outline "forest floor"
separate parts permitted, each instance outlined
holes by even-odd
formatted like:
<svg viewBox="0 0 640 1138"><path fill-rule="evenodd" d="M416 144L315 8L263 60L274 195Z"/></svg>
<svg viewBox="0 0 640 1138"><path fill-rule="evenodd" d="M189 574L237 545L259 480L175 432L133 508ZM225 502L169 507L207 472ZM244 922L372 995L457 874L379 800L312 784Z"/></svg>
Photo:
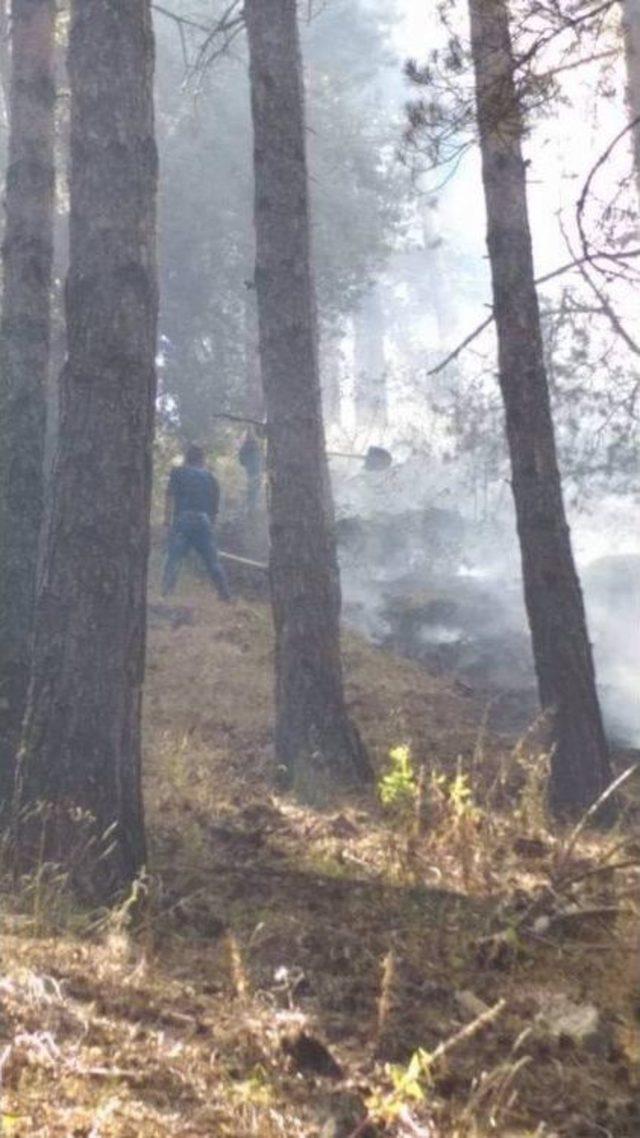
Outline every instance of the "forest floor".
<svg viewBox="0 0 640 1138"><path fill-rule="evenodd" d="M44 871L15 894L4 891L0 1009L1 1134L19 1138L368 1138L381 1134L423 1138L601 1138L636 1138L640 1132L640 940L637 916L640 847L624 824L608 835L571 838L548 825L541 797L546 762L524 743L488 735L483 728L485 709L469 689L375 650L354 636L344 639L349 701L381 777L390 771L389 750L407 745L386 785L387 807L374 789L311 809L272 789L270 613L262 602L222 606L203 586L188 580L170 608L152 597L145 737L146 802L151 851L145 915L132 926L133 904L109 914L80 914L69 901L62 878Z"/></svg>

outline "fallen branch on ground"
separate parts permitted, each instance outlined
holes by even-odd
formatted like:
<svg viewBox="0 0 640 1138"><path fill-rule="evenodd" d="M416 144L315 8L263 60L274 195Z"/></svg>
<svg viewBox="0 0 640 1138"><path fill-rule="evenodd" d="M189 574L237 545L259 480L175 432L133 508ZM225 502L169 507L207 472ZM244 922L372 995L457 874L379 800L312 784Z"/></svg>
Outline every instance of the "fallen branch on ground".
<svg viewBox="0 0 640 1138"><path fill-rule="evenodd" d="M507 1006L507 1002L503 997L494 1006L486 1010L448 1039L439 1044L431 1056L430 1065L440 1061L448 1055L461 1044L474 1037L499 1018Z"/></svg>

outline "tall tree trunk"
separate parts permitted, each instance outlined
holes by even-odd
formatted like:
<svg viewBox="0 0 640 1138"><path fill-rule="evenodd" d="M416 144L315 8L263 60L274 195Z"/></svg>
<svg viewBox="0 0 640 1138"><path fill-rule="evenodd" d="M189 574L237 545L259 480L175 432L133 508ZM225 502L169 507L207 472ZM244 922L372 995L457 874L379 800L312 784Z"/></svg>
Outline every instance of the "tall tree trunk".
<svg viewBox="0 0 640 1138"><path fill-rule="evenodd" d="M9 152L6 185L6 224L2 253L4 288L0 335L0 796L5 803L13 783L13 761L24 710L28 683L39 537L43 510L46 401L50 345L54 194L54 124L55 102L54 57L55 0L14 0L12 14Z"/></svg>
<svg viewBox="0 0 640 1138"><path fill-rule="evenodd" d="M140 714L145 642L145 605L154 410L157 301L155 231L157 160L154 133L152 87L154 52L150 0L72 0L69 55L71 99L70 260L66 294L68 359L62 375L60 429L38 602L33 673L18 779L18 806L26 808L38 800L51 804L45 843L46 856L67 864L80 885L106 895L130 881L144 862L145 850L140 784ZM89 819L90 834L100 845L108 831L109 856L79 863L72 817L80 808ZM32 852L33 826L26 822L19 827L19 851L27 864Z"/></svg>
<svg viewBox="0 0 640 1138"><path fill-rule="evenodd" d="M627 101L630 118L634 124L632 136L635 173L638 190L638 194L640 198L640 0L622 0L623 22L623 27L627 73Z"/></svg>
<svg viewBox="0 0 640 1138"><path fill-rule="evenodd" d="M596 689L593 663L580 584L577 576L563 501L543 350L528 214L525 167L522 155L523 120L514 79L514 65L506 0L469 0L483 175L488 222L488 238L499 352L499 368L512 470L512 482L521 551L525 595L541 704L550 716L552 755L550 804L558 816L575 814L593 802L612 778Z"/></svg>
<svg viewBox="0 0 640 1138"><path fill-rule="evenodd" d="M316 307L311 262L303 87L295 0L246 0L245 10L249 37L252 108L254 129L256 264L262 378L268 422L268 462L270 491L271 584L276 640L276 754L300 793L314 798L326 781L355 782L369 775L368 760L345 709L339 633L340 593L320 394Z"/></svg>
<svg viewBox="0 0 640 1138"><path fill-rule="evenodd" d="M387 399L384 313L379 286L374 285L363 298L354 315L354 355L356 424L360 430L383 430L387 424Z"/></svg>

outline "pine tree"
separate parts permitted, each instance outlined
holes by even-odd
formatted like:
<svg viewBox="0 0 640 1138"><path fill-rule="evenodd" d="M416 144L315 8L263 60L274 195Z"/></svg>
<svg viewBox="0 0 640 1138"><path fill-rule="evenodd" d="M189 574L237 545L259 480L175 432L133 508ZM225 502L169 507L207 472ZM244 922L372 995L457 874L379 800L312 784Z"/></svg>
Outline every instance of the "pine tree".
<svg viewBox="0 0 640 1138"><path fill-rule="evenodd" d="M515 82L507 0L469 0L478 120L499 355L499 376L504 406L527 609L541 704L549 715L552 756L550 802L557 815L575 814L594 802L612 779L596 688L593 660L580 584L577 575L563 501L542 340L527 203L526 170L522 152L523 118Z"/></svg>
<svg viewBox="0 0 640 1138"><path fill-rule="evenodd" d="M13 779L13 760L24 710L28 683L39 538L43 511L46 396L50 347L54 196L54 126L55 104L54 58L55 0L13 0L11 22L11 67L9 87L9 149L5 196L6 222L2 258L4 288L0 329L0 805L10 798Z"/></svg>
<svg viewBox="0 0 640 1138"><path fill-rule="evenodd" d="M45 539L30 696L18 774L19 852L27 865L34 854L35 822L24 817L37 801L47 803L46 857L67 865L77 856L78 834L72 820L82 817L101 859L87 858L70 866L79 884L105 897L131 880L144 862L145 848L140 785L140 715L145 643L145 604L154 410L157 295L155 233L157 165L152 98L154 47L149 0L72 0L69 60L71 95L70 262L66 293L68 359L61 377L61 412L57 461L53 477L51 515Z"/></svg>
<svg viewBox="0 0 640 1138"><path fill-rule="evenodd" d="M258 301L261 368L267 414L272 598L276 636L276 753L299 792L313 798L324 781L357 782L370 776L369 763L355 728L350 724L345 705L339 635L340 591L322 415L318 359L317 319L311 253L303 84L295 0L247 0L245 11L249 39L255 170L256 284Z"/></svg>

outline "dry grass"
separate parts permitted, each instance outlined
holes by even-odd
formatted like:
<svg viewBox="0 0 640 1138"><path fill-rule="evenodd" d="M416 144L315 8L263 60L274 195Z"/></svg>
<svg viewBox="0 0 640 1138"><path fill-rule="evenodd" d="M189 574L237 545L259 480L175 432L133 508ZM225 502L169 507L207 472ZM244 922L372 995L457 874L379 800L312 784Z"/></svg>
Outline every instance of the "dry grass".
<svg viewBox="0 0 640 1138"><path fill-rule="evenodd" d="M351 706L380 770L392 745L409 743L415 763L443 772L450 782L433 784L424 816L384 813L373 795L337 800L316 812L272 792L270 623L267 608L242 602L228 609L190 581L174 603L190 610L193 624L153 617L145 715L146 793L152 857L146 918L133 934L124 911L100 920L83 935L47 935L41 913L36 931L28 901L6 903L0 1007L3 1133L24 1138L285 1138L364 1138L358 1112L364 1102L387 1123L386 1133L426 1138L486 1138L491 1135L638 1138L639 1042L637 1017L636 870L603 871L611 839L583 839L553 890L563 836L546 831L536 801L535 766L523 758L515 778L504 739L480 738L483 709L470 693L347 638L345 657ZM395 1089L390 1064L406 1065L417 1047L432 1053L478 1010L506 1000L501 1017L434 1065L423 1102ZM529 1032L541 999L558 1001L560 995L601 1008L604 1028L590 1050ZM328 1045L343 1074L334 1080L301 1068L283 1042L301 1029ZM457 769L465 770L476 801L458 813L446 790ZM634 860L628 842L612 860ZM593 915L566 915L569 901Z"/></svg>

